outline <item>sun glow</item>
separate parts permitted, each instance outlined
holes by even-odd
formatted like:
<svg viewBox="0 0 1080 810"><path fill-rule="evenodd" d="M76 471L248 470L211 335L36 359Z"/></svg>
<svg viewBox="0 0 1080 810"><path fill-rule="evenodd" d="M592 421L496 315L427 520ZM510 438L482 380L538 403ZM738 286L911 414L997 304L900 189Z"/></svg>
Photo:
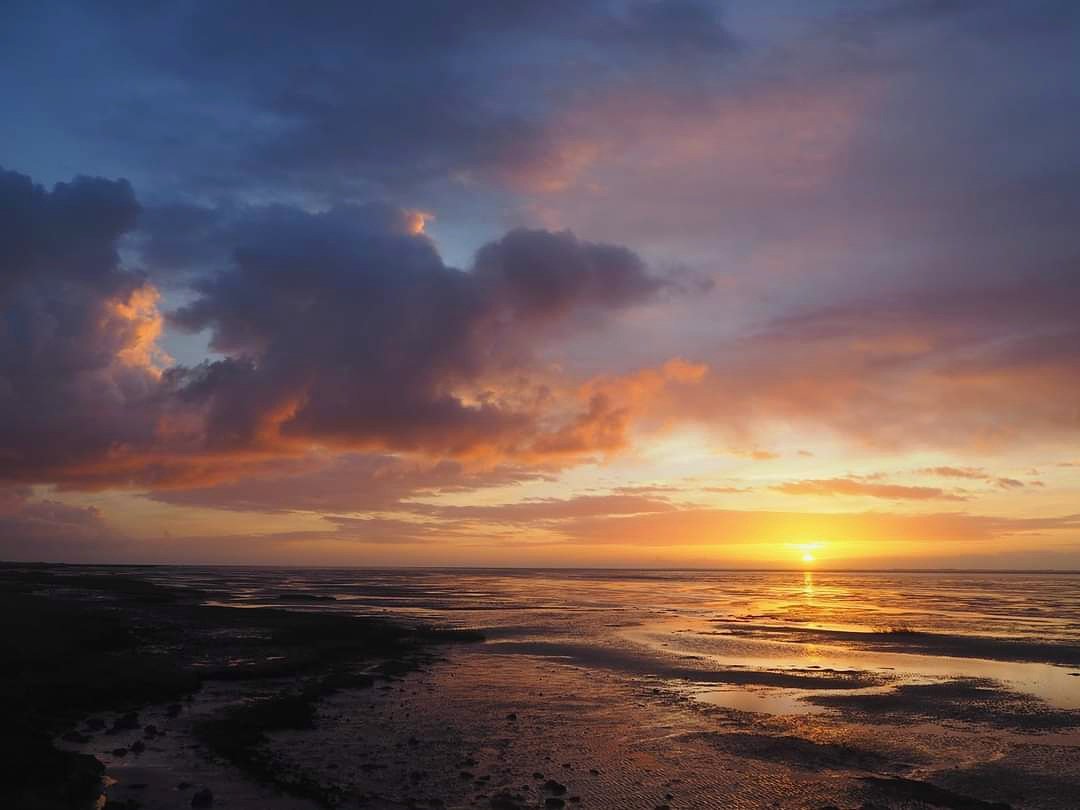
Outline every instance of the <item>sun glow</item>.
<svg viewBox="0 0 1080 810"><path fill-rule="evenodd" d="M805 543L791 544L795 551L799 556L803 565L808 567L817 561L817 552L825 545L821 542L813 542L811 543Z"/></svg>

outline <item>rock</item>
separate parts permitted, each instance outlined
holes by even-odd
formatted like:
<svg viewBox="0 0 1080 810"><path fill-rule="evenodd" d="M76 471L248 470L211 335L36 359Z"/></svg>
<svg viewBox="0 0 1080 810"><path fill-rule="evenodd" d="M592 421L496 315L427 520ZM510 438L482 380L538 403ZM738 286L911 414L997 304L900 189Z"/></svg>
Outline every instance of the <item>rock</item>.
<svg viewBox="0 0 1080 810"><path fill-rule="evenodd" d="M545 807L554 810L565 807L565 802L563 799L555 797L549 797L545 799Z"/></svg>
<svg viewBox="0 0 1080 810"><path fill-rule="evenodd" d="M596 768L592 768L589 772L591 775L596 776L600 775L600 771Z"/></svg>
<svg viewBox="0 0 1080 810"><path fill-rule="evenodd" d="M184 791L189 789L193 786L190 782L182 781L177 784L176 789L179 791Z"/></svg>
<svg viewBox="0 0 1080 810"><path fill-rule="evenodd" d="M515 721L518 719L516 713L510 713L506 715L506 719L509 721Z"/></svg>
<svg viewBox="0 0 1080 810"><path fill-rule="evenodd" d="M556 795L564 795L567 791L566 786L552 779L548 779L543 785L543 789Z"/></svg>
<svg viewBox="0 0 1080 810"><path fill-rule="evenodd" d="M62 736L62 740L72 743L79 744L83 744L90 741L90 737L75 730L73 730L66 733Z"/></svg>
<svg viewBox="0 0 1080 810"><path fill-rule="evenodd" d="M128 752L127 748L119 747L112 750L112 755L116 757L125 757Z"/></svg>
<svg viewBox="0 0 1080 810"><path fill-rule="evenodd" d="M540 772L534 772L533 774L533 778L539 780L545 779L544 778L544 774Z"/></svg>
<svg viewBox="0 0 1080 810"><path fill-rule="evenodd" d="M149 739L153 738L159 734L158 728L153 724L149 724L144 727L144 736Z"/></svg>
<svg viewBox="0 0 1080 810"><path fill-rule="evenodd" d="M101 730L105 728L106 724L104 720L96 717L86 719L85 723L86 727L92 730Z"/></svg>
<svg viewBox="0 0 1080 810"><path fill-rule="evenodd" d="M146 745L140 740L136 740L130 747L130 751L136 754L140 754L145 751Z"/></svg>
<svg viewBox="0 0 1080 810"><path fill-rule="evenodd" d="M166 715L171 718L175 718L181 713L182 709L181 704L175 703L168 706L166 710Z"/></svg>
<svg viewBox="0 0 1080 810"><path fill-rule="evenodd" d="M577 803L581 802L581 797L577 795L572 795L567 798L570 803Z"/></svg>
<svg viewBox="0 0 1080 810"><path fill-rule="evenodd" d="M192 796L191 803L191 807L196 808L208 808L213 806L213 796L212 791L208 788L204 787L198 791Z"/></svg>

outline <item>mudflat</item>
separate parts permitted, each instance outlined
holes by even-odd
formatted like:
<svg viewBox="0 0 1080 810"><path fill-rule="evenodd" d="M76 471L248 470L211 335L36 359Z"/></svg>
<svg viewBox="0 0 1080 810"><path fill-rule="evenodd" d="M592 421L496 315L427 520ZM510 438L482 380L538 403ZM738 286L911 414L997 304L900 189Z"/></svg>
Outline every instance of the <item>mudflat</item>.
<svg viewBox="0 0 1080 810"><path fill-rule="evenodd" d="M972 620L956 580L948 581L955 609L938 617L908 598L904 628L882 628L871 616L891 610L892 590L876 593L862 581L783 575L768 577L693 573L659 576L618 573L409 571L393 572L44 567L10 566L0 569L3 624L13 663L3 674L7 779L20 807L229 808L694 808L915 809L1073 808L1080 793L1080 690L1067 581L1046 583L1035 609L1006 624ZM846 625L828 621L845 583L860 590L861 607L845 611ZM1037 629L1027 630L1022 616L1038 617Z"/></svg>

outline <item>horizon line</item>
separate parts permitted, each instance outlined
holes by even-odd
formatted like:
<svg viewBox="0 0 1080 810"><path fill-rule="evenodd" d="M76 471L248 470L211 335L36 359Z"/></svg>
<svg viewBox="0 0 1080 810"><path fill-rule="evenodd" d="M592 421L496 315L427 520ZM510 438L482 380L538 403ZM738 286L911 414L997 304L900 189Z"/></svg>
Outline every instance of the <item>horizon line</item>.
<svg viewBox="0 0 1080 810"><path fill-rule="evenodd" d="M512 566L468 565L339 565L251 563L136 563L28 561L0 560L0 567L23 566L43 567L50 566L116 568L249 568L315 570L487 571L594 571L652 572L781 573L961 573L984 574L1057 574L1080 575L1080 569L1038 568L965 568L961 567L853 568L785 567L721 567L633 566Z"/></svg>

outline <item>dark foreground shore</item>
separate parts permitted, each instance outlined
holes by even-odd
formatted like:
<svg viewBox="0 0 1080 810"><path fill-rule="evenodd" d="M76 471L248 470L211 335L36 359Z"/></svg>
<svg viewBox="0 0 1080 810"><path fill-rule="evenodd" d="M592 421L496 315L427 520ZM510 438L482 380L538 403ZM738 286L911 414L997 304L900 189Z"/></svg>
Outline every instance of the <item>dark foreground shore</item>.
<svg viewBox="0 0 1080 810"><path fill-rule="evenodd" d="M425 664L439 643L476 640L476 634L405 626L375 619L267 609L237 609L204 605L199 591L157 585L123 574L83 573L78 568L5 565L0 568L0 636L3 640L4 664L0 671L0 759L3 769L4 806L24 810L152 807L138 797L106 795L105 765L93 756L57 746L57 738L77 748L105 740L113 759L134 758L169 735L169 720L185 714L197 693L210 683L236 684L232 697L190 726L206 755L280 794L330 806L337 800L321 786L279 763L262 745L269 731L312 727L316 702L343 688L365 688ZM176 801L194 807L215 805L212 786L178 782ZM164 704L164 719L152 724L142 714L144 707Z"/></svg>

